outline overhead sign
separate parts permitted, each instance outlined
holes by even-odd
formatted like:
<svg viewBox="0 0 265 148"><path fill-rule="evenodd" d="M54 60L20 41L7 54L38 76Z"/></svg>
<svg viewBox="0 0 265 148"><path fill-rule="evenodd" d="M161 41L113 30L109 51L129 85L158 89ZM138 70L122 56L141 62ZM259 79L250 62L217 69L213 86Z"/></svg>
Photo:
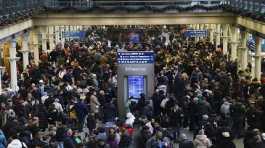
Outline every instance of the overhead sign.
<svg viewBox="0 0 265 148"><path fill-rule="evenodd" d="M117 56L118 64L150 64L154 63L154 52L137 52L133 51L135 52L120 52L116 53L118 54Z"/></svg>
<svg viewBox="0 0 265 148"><path fill-rule="evenodd" d="M63 32L63 37L66 38L68 38L81 39L85 38L86 32L84 31L65 31L67 32Z"/></svg>
<svg viewBox="0 0 265 148"><path fill-rule="evenodd" d="M208 35L208 31L206 30L187 30L184 32L184 36L187 37L207 37Z"/></svg>

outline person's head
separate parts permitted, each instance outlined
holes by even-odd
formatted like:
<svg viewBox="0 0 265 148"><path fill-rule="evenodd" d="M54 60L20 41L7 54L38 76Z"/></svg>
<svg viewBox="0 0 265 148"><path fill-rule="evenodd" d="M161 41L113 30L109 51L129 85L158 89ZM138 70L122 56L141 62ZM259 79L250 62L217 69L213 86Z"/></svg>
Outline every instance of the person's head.
<svg viewBox="0 0 265 148"><path fill-rule="evenodd" d="M111 134L115 134L115 132L116 132L114 128L110 128L109 131L110 136Z"/></svg>
<svg viewBox="0 0 265 148"><path fill-rule="evenodd" d="M205 135L205 133L203 129L201 129L198 133L198 135Z"/></svg>
<svg viewBox="0 0 265 148"><path fill-rule="evenodd" d="M183 132L180 136L180 140L186 140L187 138L186 134L184 133Z"/></svg>
<svg viewBox="0 0 265 148"><path fill-rule="evenodd" d="M100 90L99 93L100 95L104 96L105 94L104 90Z"/></svg>
<svg viewBox="0 0 265 148"><path fill-rule="evenodd" d="M73 133L72 129L68 129L66 132L67 137L68 136L72 136L73 134Z"/></svg>
<svg viewBox="0 0 265 148"><path fill-rule="evenodd" d="M155 134L156 139L162 139L163 138L163 134L162 130L157 130Z"/></svg>
<svg viewBox="0 0 265 148"><path fill-rule="evenodd" d="M257 142L261 142L262 140L261 133L259 129L253 129L254 137L253 137L256 143Z"/></svg>

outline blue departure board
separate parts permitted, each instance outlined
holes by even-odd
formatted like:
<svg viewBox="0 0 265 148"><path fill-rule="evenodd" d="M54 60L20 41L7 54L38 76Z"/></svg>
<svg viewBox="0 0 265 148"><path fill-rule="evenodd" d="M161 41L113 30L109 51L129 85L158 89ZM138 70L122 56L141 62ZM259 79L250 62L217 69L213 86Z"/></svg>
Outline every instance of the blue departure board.
<svg viewBox="0 0 265 148"><path fill-rule="evenodd" d="M184 32L184 36L187 37L207 37L208 35L208 31L206 30L187 30Z"/></svg>
<svg viewBox="0 0 265 148"><path fill-rule="evenodd" d="M140 98L140 94L143 93L145 93L145 89L144 86L145 88L144 79L146 77L142 76L128 76L128 97L134 97L132 98L136 99Z"/></svg>
<svg viewBox="0 0 265 148"><path fill-rule="evenodd" d="M149 52L118 52L117 55L118 64L149 64L154 63L154 54L155 53L147 51Z"/></svg>

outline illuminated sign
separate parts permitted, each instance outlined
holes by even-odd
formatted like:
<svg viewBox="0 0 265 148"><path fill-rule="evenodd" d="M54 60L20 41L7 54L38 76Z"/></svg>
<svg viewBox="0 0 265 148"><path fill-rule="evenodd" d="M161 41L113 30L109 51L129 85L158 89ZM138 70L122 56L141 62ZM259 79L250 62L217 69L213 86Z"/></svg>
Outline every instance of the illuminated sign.
<svg viewBox="0 0 265 148"><path fill-rule="evenodd" d="M208 31L206 30L187 30L184 32L184 36L187 37L204 37L208 36Z"/></svg>
<svg viewBox="0 0 265 148"><path fill-rule="evenodd" d="M133 51L135 52L120 52L116 53L118 54L117 56L118 64L153 64L154 62L154 53L152 52L137 52Z"/></svg>

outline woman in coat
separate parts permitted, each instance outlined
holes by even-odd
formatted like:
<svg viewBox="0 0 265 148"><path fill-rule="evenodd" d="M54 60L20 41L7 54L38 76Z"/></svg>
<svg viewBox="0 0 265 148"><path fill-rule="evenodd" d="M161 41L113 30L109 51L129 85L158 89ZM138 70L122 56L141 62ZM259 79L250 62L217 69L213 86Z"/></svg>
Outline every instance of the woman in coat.
<svg viewBox="0 0 265 148"><path fill-rule="evenodd" d="M194 147L197 148L209 148L213 145L212 144L209 138L205 135L203 130L202 130L200 131L199 132L197 136L196 134L196 137L193 142L194 143Z"/></svg>
<svg viewBox="0 0 265 148"><path fill-rule="evenodd" d="M91 111L94 113L98 113L99 111L100 104L97 97L96 98L96 94L95 91L93 95L91 95L90 99L90 103Z"/></svg>

